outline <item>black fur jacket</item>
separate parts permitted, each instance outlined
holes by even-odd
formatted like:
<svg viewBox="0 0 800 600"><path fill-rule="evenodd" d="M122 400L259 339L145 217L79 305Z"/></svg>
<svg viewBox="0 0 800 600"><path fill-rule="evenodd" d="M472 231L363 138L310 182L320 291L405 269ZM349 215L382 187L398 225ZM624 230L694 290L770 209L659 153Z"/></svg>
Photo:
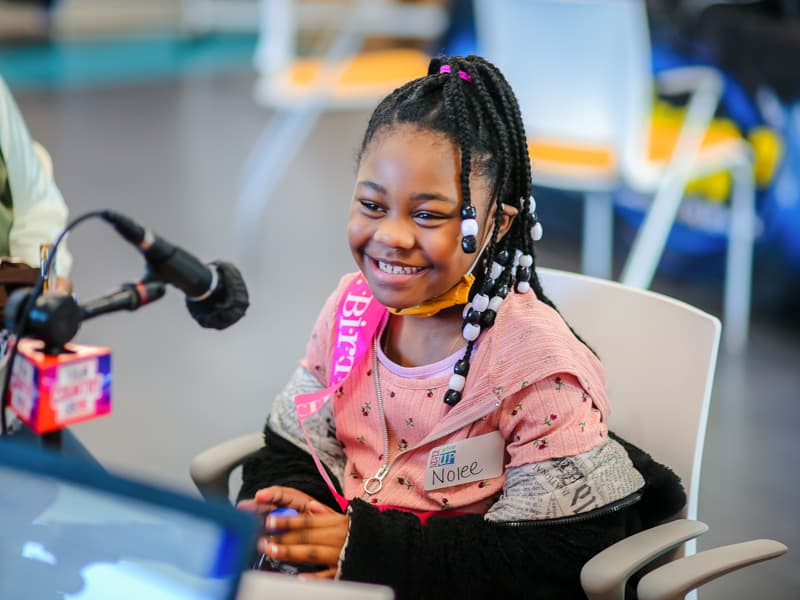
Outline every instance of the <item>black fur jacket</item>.
<svg viewBox="0 0 800 600"><path fill-rule="evenodd" d="M351 517L349 539L341 567L341 579L383 584L394 588L397 600L454 598L463 599L501 598L508 599L560 599L584 598L578 575L584 563L602 549L625 537L675 516L685 505L685 493L676 475L638 448L611 434L626 448L635 466L645 478L645 487L610 511L608 506L575 517L507 524L486 521L481 515L471 515L430 518L424 526L415 515L395 510L381 511L358 499L350 501ZM240 499L252 497L258 489L272 485L294 487L339 510L310 456L266 427L265 447L245 464Z"/></svg>

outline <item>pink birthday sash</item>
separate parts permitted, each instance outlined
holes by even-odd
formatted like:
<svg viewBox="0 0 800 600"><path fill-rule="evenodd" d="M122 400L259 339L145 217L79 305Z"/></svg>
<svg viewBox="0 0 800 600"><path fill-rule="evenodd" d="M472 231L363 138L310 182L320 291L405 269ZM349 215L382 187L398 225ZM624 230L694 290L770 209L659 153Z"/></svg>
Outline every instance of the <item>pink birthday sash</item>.
<svg viewBox="0 0 800 600"><path fill-rule="evenodd" d="M311 442L303 423L304 419L318 412L333 396L335 390L370 350L371 343L384 316L388 312L386 308L375 300L363 276L359 272L347 287L338 305L336 319L336 338L332 354L332 360L328 387L312 393L299 395L294 398L296 411L309 451L319 472L342 511L346 511L349 500L337 491ZM400 507L385 505L372 505L380 510L394 509L414 513L424 525L431 516L456 516L464 513L456 510L436 511L415 511Z"/></svg>
<svg viewBox="0 0 800 600"><path fill-rule="evenodd" d="M352 280L345 290L339 302L336 318L336 336L332 354L332 360L328 387L315 392L296 396L294 400L297 415L311 455L317 468L343 512L349 501L337 491L326 470L322 464L310 440L303 423L304 419L318 412L331 398L336 387L347 377L354 367L368 352L372 341L387 309L375 300L363 276L359 273Z"/></svg>

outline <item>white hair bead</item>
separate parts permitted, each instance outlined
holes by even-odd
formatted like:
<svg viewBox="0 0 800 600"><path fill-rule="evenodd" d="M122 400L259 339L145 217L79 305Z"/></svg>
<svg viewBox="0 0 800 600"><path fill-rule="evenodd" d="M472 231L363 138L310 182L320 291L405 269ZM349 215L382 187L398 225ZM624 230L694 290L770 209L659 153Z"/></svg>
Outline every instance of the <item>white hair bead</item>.
<svg viewBox="0 0 800 600"><path fill-rule="evenodd" d="M543 232L543 228L540 222L536 222L531 228L531 237L534 241L538 241L542 238Z"/></svg>
<svg viewBox="0 0 800 600"><path fill-rule="evenodd" d="M469 311L472 307L472 303L471 302L467 302L464 307L462 311L462 318L466 318Z"/></svg>
<svg viewBox="0 0 800 600"><path fill-rule="evenodd" d="M472 323L468 323L464 325L462 332L463 337L468 341L472 341L476 340L480 333L480 326Z"/></svg>
<svg viewBox="0 0 800 600"><path fill-rule="evenodd" d="M513 266L517 266L519 263L520 258L523 254L521 250L515 250L515 254L513 264Z"/></svg>
<svg viewBox="0 0 800 600"><path fill-rule="evenodd" d="M465 385L465 376L454 373L451 377L449 381L449 389L451 389L459 392L463 390Z"/></svg>
<svg viewBox="0 0 800 600"><path fill-rule="evenodd" d="M491 298L488 308L496 312L500 309L499 308L503 301L503 298L499 296L495 296Z"/></svg>
<svg viewBox="0 0 800 600"><path fill-rule="evenodd" d="M530 206L529 208L530 212L535 212L536 208L537 205L533 195L529 196Z"/></svg>
<svg viewBox="0 0 800 600"><path fill-rule="evenodd" d="M490 278L497 280L503 271L503 266L496 262L493 262L490 274Z"/></svg>
<svg viewBox="0 0 800 600"><path fill-rule="evenodd" d="M476 236L479 230L477 220L473 219L463 219L461 223L461 230L462 236Z"/></svg>
<svg viewBox="0 0 800 600"><path fill-rule="evenodd" d="M473 309L478 312L483 312L488 307L489 303L489 297L485 294L481 294L474 295L472 302Z"/></svg>
<svg viewBox="0 0 800 600"><path fill-rule="evenodd" d="M533 260L531 255L530 255L525 254L521 256L519 261L519 265L523 267L529 267L533 264Z"/></svg>
<svg viewBox="0 0 800 600"><path fill-rule="evenodd" d="M516 285L516 291L519 293L526 293L531 290L529 282L525 281L519 281Z"/></svg>

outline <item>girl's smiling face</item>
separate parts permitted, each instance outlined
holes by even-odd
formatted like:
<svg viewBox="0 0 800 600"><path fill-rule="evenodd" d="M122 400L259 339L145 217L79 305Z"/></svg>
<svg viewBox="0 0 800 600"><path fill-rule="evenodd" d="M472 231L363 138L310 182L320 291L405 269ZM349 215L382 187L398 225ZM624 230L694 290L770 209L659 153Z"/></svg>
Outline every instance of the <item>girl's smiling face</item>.
<svg viewBox="0 0 800 600"><path fill-rule="evenodd" d="M460 154L457 146L444 135L412 125L402 124L378 132L364 152L358 170L348 227L348 240L355 260L379 302L393 308L409 308L442 294L454 286L472 265L478 254L465 254L461 248L461 221ZM473 171L471 178L471 201L477 210L479 251L487 233L490 182Z"/></svg>

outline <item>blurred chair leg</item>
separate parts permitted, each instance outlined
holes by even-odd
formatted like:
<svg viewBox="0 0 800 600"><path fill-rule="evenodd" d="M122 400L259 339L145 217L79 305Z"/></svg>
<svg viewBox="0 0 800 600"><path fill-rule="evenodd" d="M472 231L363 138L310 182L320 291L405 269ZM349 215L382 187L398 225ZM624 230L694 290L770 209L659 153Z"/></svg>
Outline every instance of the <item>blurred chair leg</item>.
<svg viewBox="0 0 800 600"><path fill-rule="evenodd" d="M584 274L604 279L611 279L612 275L613 253L613 205L611 192L585 192L584 199L582 257L582 263L581 267Z"/></svg>
<svg viewBox="0 0 800 600"><path fill-rule="evenodd" d="M367 0L359 0L352 8L345 21L345 27L336 37L325 54L314 82L319 87L291 108L279 110L260 137L243 170L241 188L234 215L234 241L236 258L242 262L252 261L260 253L252 252L259 237L261 218L271 195L328 105L330 94L345 68L344 59L355 54L363 42L363 36L355 29L353 16L366 4ZM287 8L282 0L279 13L283 14Z"/></svg>
<svg viewBox="0 0 800 600"><path fill-rule="evenodd" d="M234 241L236 258L242 262L247 262L252 255L258 255L257 242L262 231L261 219L272 195L280 183L291 162L295 158L313 129L323 109L321 104L292 110L280 111L276 113L258 140L243 169L240 190L234 212Z"/></svg>
<svg viewBox="0 0 800 600"><path fill-rule="evenodd" d="M755 208L755 191L751 162L745 159L732 170L734 185L731 200L729 233L724 294L723 319L723 342L727 352L738 353L744 350L748 337L752 288L753 244L756 221Z"/></svg>
<svg viewBox="0 0 800 600"><path fill-rule="evenodd" d="M674 173L667 176L655 194L636 235L623 269L621 283L643 289L649 288L657 269L684 193L686 177Z"/></svg>

